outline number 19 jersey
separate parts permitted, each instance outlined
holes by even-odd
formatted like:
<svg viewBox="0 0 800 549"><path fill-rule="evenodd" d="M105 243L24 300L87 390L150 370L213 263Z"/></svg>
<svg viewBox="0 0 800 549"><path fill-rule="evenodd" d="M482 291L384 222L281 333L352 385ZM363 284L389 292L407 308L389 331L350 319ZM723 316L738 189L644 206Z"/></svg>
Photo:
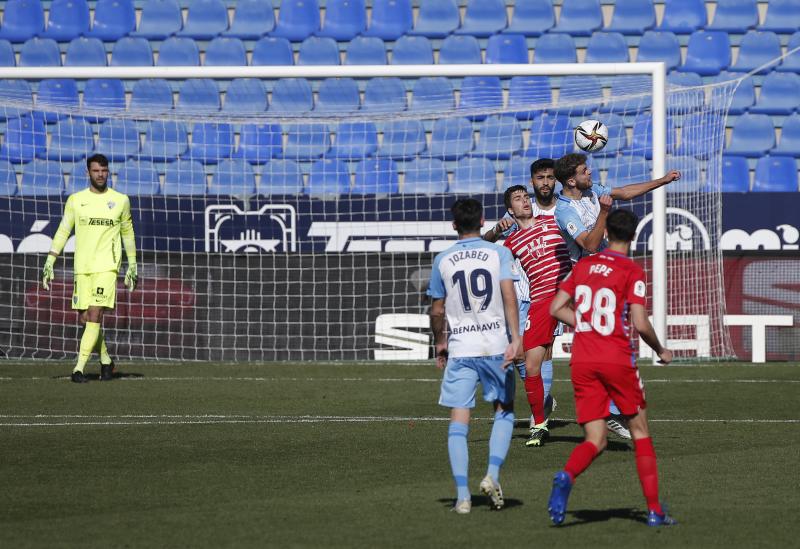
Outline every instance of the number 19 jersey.
<svg viewBox="0 0 800 549"><path fill-rule="evenodd" d="M445 310L449 328L448 352L451 357L477 357L504 354L508 341L505 314L500 284L500 280L518 280L517 265L508 249L476 237L461 240L435 257L427 294L434 299L445 299Z"/></svg>

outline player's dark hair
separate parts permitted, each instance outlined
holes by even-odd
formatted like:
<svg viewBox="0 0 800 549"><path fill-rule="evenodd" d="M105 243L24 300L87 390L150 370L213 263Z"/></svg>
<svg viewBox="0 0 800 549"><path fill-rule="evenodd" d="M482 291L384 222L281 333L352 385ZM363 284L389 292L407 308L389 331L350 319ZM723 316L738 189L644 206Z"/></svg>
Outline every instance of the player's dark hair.
<svg viewBox="0 0 800 549"><path fill-rule="evenodd" d="M483 213L483 206L478 200L471 198L459 199L452 205L451 210L456 230L460 234L475 232L480 230Z"/></svg>
<svg viewBox="0 0 800 549"><path fill-rule="evenodd" d="M556 178L560 183L565 184L567 180L575 176L577 168L581 165L588 163L586 155L579 153L570 153L556 160L554 164L554 174Z"/></svg>
<svg viewBox="0 0 800 549"><path fill-rule="evenodd" d="M95 154L87 158L86 163L87 169L90 169L92 163L96 163L103 167L108 167L109 163L108 159L104 155L100 154Z"/></svg>
<svg viewBox="0 0 800 549"><path fill-rule="evenodd" d="M532 179L536 173L542 171L549 169L553 169L555 163L553 159L547 158L540 158L533 162L530 167L530 175Z"/></svg>
<svg viewBox="0 0 800 549"><path fill-rule="evenodd" d="M639 220L636 214L629 210L625 209L615 209L607 215L606 224L606 229L609 241L626 242L631 242L635 235Z"/></svg>
<svg viewBox="0 0 800 549"><path fill-rule="evenodd" d="M507 188L504 192L504 204L507 209L511 207L511 196L514 192L521 191L528 193L528 189L523 185L514 185Z"/></svg>

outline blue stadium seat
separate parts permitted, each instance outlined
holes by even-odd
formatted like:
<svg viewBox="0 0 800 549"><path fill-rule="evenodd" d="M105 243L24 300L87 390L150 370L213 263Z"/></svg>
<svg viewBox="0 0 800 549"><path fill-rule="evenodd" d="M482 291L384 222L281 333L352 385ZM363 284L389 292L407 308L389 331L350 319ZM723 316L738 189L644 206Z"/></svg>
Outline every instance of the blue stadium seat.
<svg viewBox="0 0 800 549"><path fill-rule="evenodd" d="M574 147L573 127L568 116L546 113L542 113L533 118L531 125L529 145L524 154L528 158L558 158L573 151Z"/></svg>
<svg viewBox="0 0 800 549"><path fill-rule="evenodd" d="M260 184L258 187L258 193L264 195L282 195L301 194L303 191L303 175L300 166L295 162L291 160L280 160L276 159L269 162L262 170Z"/></svg>
<svg viewBox="0 0 800 549"><path fill-rule="evenodd" d="M95 152L105 155L111 162L117 162L124 161L128 158L138 155L139 149L139 133L137 129L136 124L133 120L125 119L108 119L100 124L98 131L98 139Z"/></svg>
<svg viewBox="0 0 800 549"><path fill-rule="evenodd" d="M531 159L514 155L503 167L503 182L501 190L504 190L512 186L519 185L526 186L533 193L533 187L531 186L530 171Z"/></svg>
<svg viewBox="0 0 800 549"><path fill-rule="evenodd" d="M353 121L355 122L340 122L336 130L336 138L333 146L327 156L349 160L354 160L371 156L376 152L378 144L377 130L374 122Z"/></svg>
<svg viewBox="0 0 800 549"><path fill-rule="evenodd" d="M539 36L552 28L555 24L555 16L553 6L551 0L529 0L524 2L516 2L514 8L512 18L505 32L512 33L522 34L529 37L534 37Z"/></svg>
<svg viewBox="0 0 800 549"><path fill-rule="evenodd" d="M188 6L188 14L186 22L182 30L177 33L178 36L183 36L192 38L198 40L210 40L228 30L228 18L227 9L224 3L220 0L193 0Z"/></svg>
<svg viewBox="0 0 800 549"><path fill-rule="evenodd" d="M345 163L340 160L329 158L325 158L319 160L312 164L309 175L309 182L307 190L307 194L314 196L336 196L342 194L346 194L350 192L350 173Z"/></svg>
<svg viewBox="0 0 800 549"><path fill-rule="evenodd" d="M150 0L142 8L138 29L130 34L151 40L163 40L172 35L180 31L182 27L182 19L181 10L177 0Z"/></svg>
<svg viewBox="0 0 800 549"><path fill-rule="evenodd" d="M255 45L252 54L251 65L256 66L263 66L290 65L294 65L294 58L291 45L286 38L266 37L259 40Z"/></svg>
<svg viewBox="0 0 800 549"><path fill-rule="evenodd" d="M224 36L246 40L257 40L273 30L275 26L275 20L273 6L271 0L237 0L233 19L229 29L221 34Z"/></svg>
<svg viewBox="0 0 800 549"><path fill-rule="evenodd" d="M537 111L529 110L531 105L549 106L552 100L552 91L550 83L550 79L546 76L515 76L510 80L508 95L508 105L510 109L514 109L514 115L521 120L528 120L532 118Z"/></svg>
<svg viewBox="0 0 800 549"><path fill-rule="evenodd" d="M764 114L748 114L741 115L734 124L729 145L725 150L725 154L753 157L761 156L774 147L775 143L775 135L773 123L770 117Z"/></svg>
<svg viewBox="0 0 800 549"><path fill-rule="evenodd" d="M420 155L426 150L426 136L423 124L420 120L410 119L398 119L386 123L383 128L383 139L377 155L383 157L389 157L396 160L410 160Z"/></svg>
<svg viewBox="0 0 800 549"><path fill-rule="evenodd" d="M221 161L212 177L208 192L212 195L221 195L238 196L251 195L256 193L256 185L255 174L250 164L241 159L228 159Z"/></svg>
<svg viewBox="0 0 800 549"><path fill-rule="evenodd" d="M620 156L614 157L609 160L605 186L613 188L633 184L651 180L651 168L649 162L644 157L638 156Z"/></svg>
<svg viewBox="0 0 800 549"><path fill-rule="evenodd" d="M280 10L277 23L271 34L273 37L282 37L295 42L301 41L317 32L320 27L320 12L319 5L317 0L282 0L280 4Z"/></svg>
<svg viewBox="0 0 800 549"><path fill-rule="evenodd" d="M673 156L666 159L666 164L671 168L678 169L681 173L681 178L665 186L666 193L695 193L705 188L705 182L702 177L701 166L707 163L692 156ZM651 180L650 174L643 180Z"/></svg>
<svg viewBox="0 0 800 549"><path fill-rule="evenodd" d="M192 38L180 37L170 37L161 43L158 53L157 66L200 66L200 58L199 49L196 43Z"/></svg>
<svg viewBox="0 0 800 549"><path fill-rule="evenodd" d="M408 34L425 36L431 38L443 38L458 28L460 23L459 9L455 0L427 0L420 4L415 26Z"/></svg>
<svg viewBox="0 0 800 549"><path fill-rule="evenodd" d="M777 71L786 72L795 72L800 73L800 51L798 51L793 54L786 57L776 69ZM786 49L787 52L800 48L800 30L790 36Z"/></svg>
<svg viewBox="0 0 800 549"><path fill-rule="evenodd" d="M53 39L47 38L33 38L26 41L20 50L18 66L22 67L27 66L61 66L61 54L57 43Z"/></svg>
<svg viewBox="0 0 800 549"><path fill-rule="evenodd" d="M65 186L65 193L67 196L86 189L88 185L87 168L84 160L79 160L81 161L74 162L71 167L67 168L69 176ZM109 183L111 183L111 177L109 177Z"/></svg>
<svg viewBox="0 0 800 549"><path fill-rule="evenodd" d="M527 64L529 61L529 55L526 38L521 34L504 33L490 37L487 43L486 52L486 63L512 63Z"/></svg>
<svg viewBox="0 0 800 549"><path fill-rule="evenodd" d="M94 149L93 130L89 123L80 118L72 120L67 119L59 121L52 130L50 143L46 153L40 154L43 158L65 162L72 162L84 158Z"/></svg>
<svg viewBox="0 0 800 549"><path fill-rule="evenodd" d="M147 196L160 194L160 186L159 175L153 163L149 161L127 160L123 165L117 174L113 187L117 191L130 196L142 195Z"/></svg>
<svg viewBox="0 0 800 549"><path fill-rule="evenodd" d="M330 147L330 133L327 125L320 123L305 123L301 124L286 124L285 129L287 134L287 138L283 153L283 158L298 160L314 160L326 154Z"/></svg>
<svg viewBox="0 0 800 549"><path fill-rule="evenodd" d="M600 109L600 112L625 113L636 113L651 107L652 101L652 96L650 92L652 88L650 77L641 75L620 75L611 78L611 92L609 98Z"/></svg>
<svg viewBox="0 0 800 549"><path fill-rule="evenodd" d="M800 107L800 74L785 72L771 72L763 80L759 97L754 106L749 110L753 113L760 113L772 115L789 115Z"/></svg>
<svg viewBox="0 0 800 549"><path fill-rule="evenodd" d="M468 76L463 79L460 92L460 99L458 107L459 111L476 111L502 108L503 104L503 92L501 83L499 77L483 76ZM471 119L480 121L486 119L486 113L474 112L466 115Z"/></svg>
<svg viewBox="0 0 800 549"><path fill-rule="evenodd" d="M655 10L652 0L616 0L614 6L614 10L611 22L609 26L605 28L606 31L617 32L627 35L641 35L645 31L652 29L655 25L656 21Z"/></svg>
<svg viewBox="0 0 800 549"><path fill-rule="evenodd" d="M84 86L83 105L84 110L92 111L96 114L90 115L83 115L91 122L100 122L104 120L109 111L121 113L125 111L126 105L124 84L121 80L115 79L91 79L86 81Z"/></svg>
<svg viewBox="0 0 800 549"><path fill-rule="evenodd" d="M781 56L781 49L780 38L774 32L748 31L741 39L737 61L730 69L732 71L745 72L749 72ZM761 70L756 74L765 74L775 68L777 64L773 64Z"/></svg>
<svg viewBox="0 0 800 549"><path fill-rule="evenodd" d="M430 156L445 160L456 160L468 154L473 148L473 130L471 122L465 118L439 118L434 122L429 149Z"/></svg>
<svg viewBox="0 0 800 549"><path fill-rule="evenodd" d="M444 39L440 47L438 62L440 64L482 64L482 59L480 46L475 36L465 35L451 35Z"/></svg>
<svg viewBox="0 0 800 549"><path fill-rule="evenodd" d="M744 157L724 155L721 161L721 167L718 160L713 160L708 170L709 178L709 190L713 190L718 187L723 192L749 192L750 188L750 173L748 163L748 159ZM721 170L721 178L716 186L713 184L716 179L718 170Z"/></svg>
<svg viewBox="0 0 800 549"><path fill-rule="evenodd" d="M357 165L355 172L354 183L351 194L393 194L398 192L399 186L399 181L396 164L389 158L372 158L364 160Z"/></svg>
<svg viewBox="0 0 800 549"><path fill-rule="evenodd" d="M429 40L423 36L403 36L395 42L392 52L391 64L395 65L416 64L433 64L433 49Z"/></svg>
<svg viewBox="0 0 800 549"><path fill-rule="evenodd" d="M272 92L272 98L270 108L270 112L279 113L294 113L307 112L313 110L313 97L311 87L308 81L303 78L291 78L289 79L281 79L276 82Z"/></svg>
<svg viewBox="0 0 800 549"><path fill-rule="evenodd" d="M234 149L234 132L231 124L225 123L203 122L198 122L194 124L192 131L192 142L188 152L189 158L200 161L205 164L214 164L222 160L232 156Z"/></svg>
<svg viewBox="0 0 800 549"><path fill-rule="evenodd" d="M282 131L280 125L276 124L268 124L245 124L241 126L238 148L234 154L234 158L242 158L250 163L259 165L281 156L282 152Z"/></svg>
<svg viewBox="0 0 800 549"><path fill-rule="evenodd" d="M164 170L164 184L163 193L166 195L177 195L190 196L205 195L207 191L207 187L206 174L201 163L195 160L190 160L181 159L166 164Z"/></svg>
<svg viewBox="0 0 800 549"><path fill-rule="evenodd" d="M521 128L519 123L515 117L492 115L485 119L478 128L480 138L472 154L476 156L481 156L496 160L507 159L521 150L523 144Z"/></svg>
<svg viewBox="0 0 800 549"><path fill-rule="evenodd" d="M387 64L387 56L386 47L382 39L375 37L370 37L360 36L351 40L347 47L345 61L345 65L382 65Z"/></svg>
<svg viewBox="0 0 800 549"><path fill-rule="evenodd" d="M17 193L18 189L16 173L11 163L5 160L0 160L0 196L13 196Z"/></svg>
<svg viewBox="0 0 800 549"><path fill-rule="evenodd" d="M460 194L482 194L495 193L497 189L496 171L493 163L489 160L485 158L473 157L468 157L460 160L456 166L454 173L453 180L449 188L449 193Z"/></svg>
<svg viewBox="0 0 800 549"><path fill-rule="evenodd" d="M2 25L0 28L0 39L5 39L17 43L24 42L31 38L40 34L44 29L44 13L40 0L6 0L4 8Z"/></svg>
<svg viewBox="0 0 800 549"><path fill-rule="evenodd" d="M263 83L260 79L250 78L238 78L230 82L225 94L225 101L221 111L231 115L254 114L264 113L267 109L267 93Z"/></svg>
<svg viewBox="0 0 800 549"><path fill-rule="evenodd" d="M13 163L27 163L45 151L47 138L44 123L41 118L30 115L23 115L17 118L12 118L7 121L4 140L0 149L0 159L7 160Z"/></svg>
<svg viewBox="0 0 800 549"><path fill-rule="evenodd" d="M402 192L406 194L440 194L446 192L448 185L448 177L444 164L441 160L421 157L414 160L405 166L405 175L403 188Z"/></svg>
<svg viewBox="0 0 800 549"><path fill-rule="evenodd" d="M63 194L65 186L64 176L62 172L61 164L57 162L45 160L35 160L25 167L22 177L19 195L24 196L59 196Z"/></svg>
<svg viewBox="0 0 800 549"><path fill-rule="evenodd" d="M325 17L324 24L321 29L317 32L317 36L328 37L338 41L344 41L352 39L361 33L366 29L366 9L364 0L326 0L325 9Z"/></svg>
<svg viewBox="0 0 800 549"><path fill-rule="evenodd" d="M625 38L621 33L613 32L594 32L589 40L586 51L585 63L626 63L630 61L627 42Z"/></svg>
<svg viewBox="0 0 800 549"><path fill-rule="evenodd" d="M312 36L304 40L300 46L298 56L298 65L340 65L340 55L338 46L335 40L331 38Z"/></svg>
<svg viewBox="0 0 800 549"><path fill-rule="evenodd" d="M769 152L773 155L783 155L787 156L800 157L800 114L795 113L785 118L782 125L780 141L777 146Z"/></svg>
<svg viewBox="0 0 800 549"><path fill-rule="evenodd" d="M689 34L705 27L707 23L707 14L704 0L672 0L665 3L663 17L659 29L665 31L669 31L679 34Z"/></svg>
<svg viewBox="0 0 800 549"><path fill-rule="evenodd" d="M104 41L113 42L127 35L135 30L136 16L133 0L97 0L95 5L93 22L91 30L84 36L97 38Z"/></svg>
<svg viewBox="0 0 800 549"><path fill-rule="evenodd" d="M720 71L728 68L731 63L731 47L729 38L727 33L718 31L701 31L695 32L690 36L687 49L686 61L678 70L685 72L694 72L704 76L717 75Z"/></svg>
<svg viewBox="0 0 800 549"><path fill-rule="evenodd" d="M410 110L417 112L433 112L452 111L455 106L452 84L449 80L443 77L423 77L416 81L413 88Z"/></svg>
<svg viewBox="0 0 800 549"><path fill-rule="evenodd" d="M533 52L533 63L577 63L577 53L575 41L569 34L553 34L549 33L543 35L538 38Z"/></svg>
<svg viewBox="0 0 800 549"><path fill-rule="evenodd" d="M675 152L680 155L690 155L704 159L715 156L724 146L725 134L719 127L718 114L713 111L698 111L684 117L681 126L681 142ZM709 128L718 128L714 133L709 132Z"/></svg>
<svg viewBox="0 0 800 549"><path fill-rule="evenodd" d="M681 50L679 41L677 37L674 33L666 31L647 31L642 36L640 40L637 56L637 62L655 62L662 61L665 63L667 71L671 71L679 66L681 62Z"/></svg>
<svg viewBox="0 0 800 549"><path fill-rule="evenodd" d="M556 32L567 33L574 36L589 36L601 27L603 22L601 6L599 0L563 0L560 14L557 25L551 31Z"/></svg>
<svg viewBox="0 0 800 549"><path fill-rule="evenodd" d="M165 79L143 79L135 82L132 88L132 92L130 106L130 111L142 111L152 113L165 113L171 111L173 107L173 95L171 86Z"/></svg>
<svg viewBox="0 0 800 549"><path fill-rule="evenodd" d="M771 31L782 34L795 33L800 27L800 0L770 0L767 6L767 10L764 22L760 27L760 30Z"/></svg>
<svg viewBox="0 0 800 549"><path fill-rule="evenodd" d="M328 78L323 80L319 87L316 105L314 111L320 113L351 113L359 110L360 100L358 85L354 79L350 78Z"/></svg>
<svg viewBox="0 0 800 549"><path fill-rule="evenodd" d="M603 102L603 98L602 87L600 81L596 76L590 75L572 76L562 77L558 106L551 111L566 114L573 116L582 115L587 115L599 109Z"/></svg>
<svg viewBox="0 0 800 549"><path fill-rule="evenodd" d="M241 40L237 38L227 37L217 37L207 45L203 62L204 66L245 66L248 64L245 46Z"/></svg>
<svg viewBox="0 0 800 549"><path fill-rule="evenodd" d="M652 115L648 112L644 112L637 115L633 124L630 155L643 156L647 159L652 159ZM667 117L667 125L666 154L673 154L677 141L676 131L674 125L672 117Z"/></svg>
<svg viewBox="0 0 800 549"><path fill-rule="evenodd" d="M798 192L798 166L795 158L786 156L776 156L774 157L766 156L758 159L756 164L755 175L752 190L754 192Z"/></svg>
<svg viewBox="0 0 800 549"><path fill-rule="evenodd" d="M153 120L148 123L145 135L145 139L140 152L140 159L157 162L166 162L171 161L184 154L188 147L188 139L186 127L184 122L160 120Z"/></svg>
<svg viewBox="0 0 800 549"><path fill-rule="evenodd" d="M398 78L373 78L367 81L364 92L364 99L362 110L377 113L396 113L404 111L407 107L406 100L406 91L405 84Z"/></svg>
<svg viewBox="0 0 800 549"><path fill-rule="evenodd" d="M703 107L705 104L705 94L703 90L699 88L703 85L703 78L697 73L673 71L667 75L667 81L669 86L673 86L681 88L696 88L693 90L687 90L681 91L681 101L673 102L667 105L669 113L675 112L680 113Z"/></svg>
<svg viewBox="0 0 800 549"><path fill-rule="evenodd" d="M710 30L722 31L741 34L758 25L759 18L757 4L757 0L718 0L713 20L707 27Z"/></svg>
<svg viewBox="0 0 800 549"><path fill-rule="evenodd" d="M501 31L507 27L506 4L504 0L468 0L463 23L461 27L456 30L456 34L464 34L484 38L489 37L494 34Z"/></svg>
<svg viewBox="0 0 800 549"><path fill-rule="evenodd" d="M740 81L735 91L728 110L728 115L740 115L747 111L755 102L755 92L754 81L752 77L747 77ZM743 75L735 73L723 71L712 82L725 82L742 78ZM720 95L725 95L730 91L726 88L718 90ZM712 91L712 94L716 92Z"/></svg>
<svg viewBox="0 0 800 549"><path fill-rule="evenodd" d="M89 32L89 8L86 0L52 0L50 3L48 20L46 24L44 32L38 35L43 38L51 38L60 42L66 42Z"/></svg>
<svg viewBox="0 0 800 549"><path fill-rule="evenodd" d="M0 108L0 121L30 113L30 111L33 106L33 97L30 85L27 80L18 79L0 80ZM19 106L11 106L11 103Z"/></svg>
<svg viewBox="0 0 800 549"><path fill-rule="evenodd" d="M413 16L411 0L373 0L372 5L372 13L370 25L363 34L365 36L375 37L385 40L397 40L411 29L413 21Z"/></svg>
<svg viewBox="0 0 800 549"><path fill-rule="evenodd" d="M134 37L124 37L115 42L112 51L111 62L111 66L153 66L153 52L150 43L147 39Z"/></svg>
<svg viewBox="0 0 800 549"><path fill-rule="evenodd" d="M16 66L16 59L13 47L9 41L0 39L0 67L12 67Z"/></svg>
<svg viewBox="0 0 800 549"><path fill-rule="evenodd" d="M107 66L107 58L105 48L102 42L96 38L88 38L80 37L72 40L67 48L64 65L67 66Z"/></svg>
<svg viewBox="0 0 800 549"><path fill-rule="evenodd" d="M76 81L71 79L49 79L40 81L37 93L36 105L37 109L36 116L43 116L45 123L52 123L65 117L65 113L53 111L46 111L47 107L53 107L60 110L65 109L77 109L79 106L79 94Z"/></svg>
<svg viewBox="0 0 800 549"><path fill-rule="evenodd" d="M220 109L220 100L219 89L216 80L208 78L195 78L186 80L180 85L180 91L176 106L176 112L188 114L209 114L218 112Z"/></svg>

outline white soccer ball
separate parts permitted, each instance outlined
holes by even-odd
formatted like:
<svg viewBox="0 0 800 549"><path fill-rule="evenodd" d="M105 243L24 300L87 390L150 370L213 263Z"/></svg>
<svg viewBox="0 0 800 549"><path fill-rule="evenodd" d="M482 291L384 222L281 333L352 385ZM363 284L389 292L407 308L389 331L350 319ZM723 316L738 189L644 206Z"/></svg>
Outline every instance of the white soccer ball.
<svg viewBox="0 0 800 549"><path fill-rule="evenodd" d="M595 120L585 120L578 125L574 131L574 140L578 148L586 152L596 152L603 149L606 145L608 140L608 128L601 121Z"/></svg>

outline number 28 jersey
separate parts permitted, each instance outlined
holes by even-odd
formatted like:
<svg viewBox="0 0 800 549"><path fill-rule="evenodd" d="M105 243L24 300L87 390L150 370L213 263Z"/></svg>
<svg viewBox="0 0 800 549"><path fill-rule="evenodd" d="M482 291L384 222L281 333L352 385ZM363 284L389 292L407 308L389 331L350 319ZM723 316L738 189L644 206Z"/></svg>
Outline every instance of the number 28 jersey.
<svg viewBox="0 0 800 549"><path fill-rule="evenodd" d="M510 251L506 248L476 237L461 240L435 257L427 294L434 299L445 299L445 310L449 328L448 352L451 357L476 357L503 354L508 343L505 314L500 284L500 280L518 280L518 270Z"/></svg>
<svg viewBox="0 0 800 549"><path fill-rule="evenodd" d="M575 311L575 332L572 348L572 362L611 363L631 363L634 359L634 352L630 338L629 317L630 304L646 305L646 291L645 276L641 267L625 255L608 250L580 259L574 266L571 274L561 283L560 289L573 296Z"/></svg>

